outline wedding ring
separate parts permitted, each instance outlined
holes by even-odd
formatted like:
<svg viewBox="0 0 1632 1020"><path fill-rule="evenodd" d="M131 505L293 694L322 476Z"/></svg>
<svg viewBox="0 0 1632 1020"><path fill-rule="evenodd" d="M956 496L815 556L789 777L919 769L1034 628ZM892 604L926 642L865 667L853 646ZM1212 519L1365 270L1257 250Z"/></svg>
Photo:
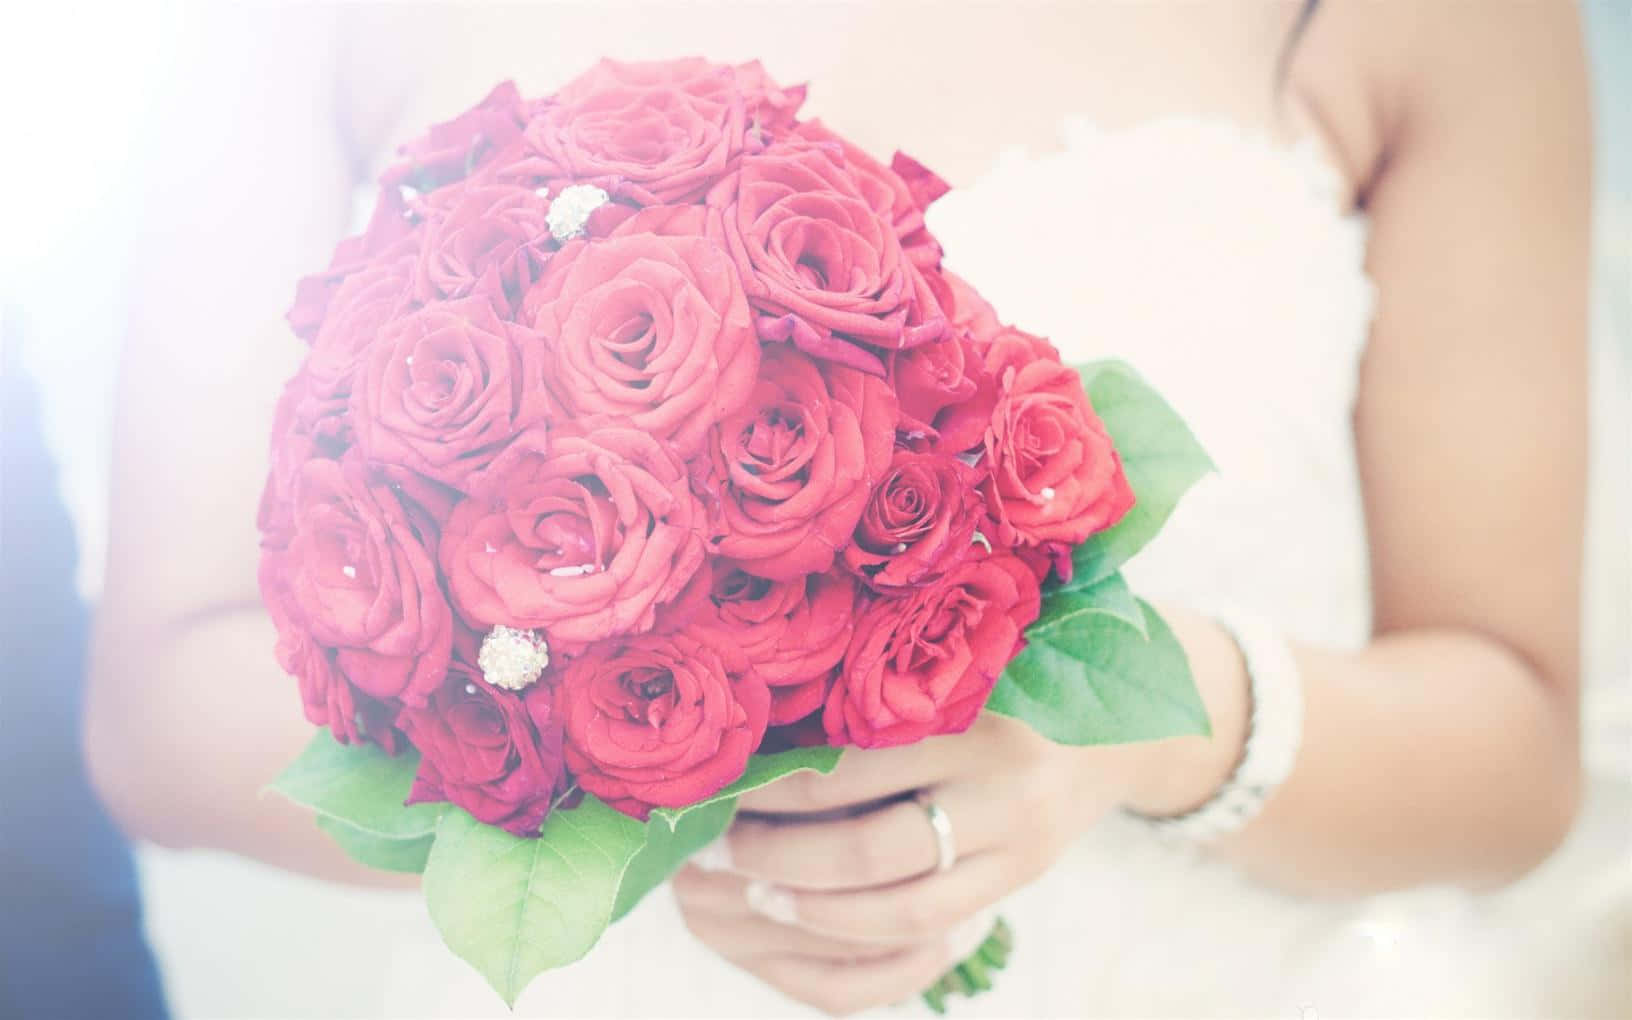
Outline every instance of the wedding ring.
<svg viewBox="0 0 1632 1020"><path fill-rule="evenodd" d="M956 862L956 847L953 829L949 815L930 797L927 791L918 791L913 798L924 810L936 840L938 858L933 872L939 874L951 870Z"/></svg>

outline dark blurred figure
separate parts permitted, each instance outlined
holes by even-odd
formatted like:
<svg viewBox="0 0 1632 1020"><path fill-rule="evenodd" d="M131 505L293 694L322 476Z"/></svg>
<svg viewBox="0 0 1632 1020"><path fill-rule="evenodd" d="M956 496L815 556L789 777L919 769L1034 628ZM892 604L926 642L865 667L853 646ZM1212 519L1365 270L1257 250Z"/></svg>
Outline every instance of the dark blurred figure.
<svg viewBox="0 0 1632 1020"><path fill-rule="evenodd" d="M20 364L17 325L0 308L0 663L0 938L0 1018L162 1018L168 1016L154 961L143 936L138 890L130 851L90 790L80 752L79 723L89 616L75 589L76 542L70 517L59 495L55 466L44 444L36 395Z"/></svg>

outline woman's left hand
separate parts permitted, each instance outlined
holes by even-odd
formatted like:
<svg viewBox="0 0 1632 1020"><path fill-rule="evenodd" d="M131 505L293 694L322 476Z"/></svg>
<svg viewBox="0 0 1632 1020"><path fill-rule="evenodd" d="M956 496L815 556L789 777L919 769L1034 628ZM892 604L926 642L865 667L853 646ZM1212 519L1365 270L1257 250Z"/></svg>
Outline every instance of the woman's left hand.
<svg viewBox="0 0 1632 1020"><path fill-rule="evenodd" d="M1018 721L987 713L968 732L882 750L848 750L832 774L798 773L742 798L742 814L725 837L677 875L673 886L690 929L727 958L797 998L836 1014L910 998L979 944L992 920L987 909L1046 870L1087 826L1120 801L1146 744L1087 749L1056 745ZM951 869L939 872L940 845L925 808L909 795L920 790L948 816L954 837L956 857Z"/></svg>

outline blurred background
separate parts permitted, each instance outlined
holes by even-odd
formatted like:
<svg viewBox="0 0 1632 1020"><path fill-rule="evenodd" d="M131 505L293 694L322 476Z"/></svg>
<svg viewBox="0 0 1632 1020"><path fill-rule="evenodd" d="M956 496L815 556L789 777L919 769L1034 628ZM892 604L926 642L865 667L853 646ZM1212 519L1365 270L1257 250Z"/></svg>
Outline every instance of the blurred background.
<svg viewBox="0 0 1632 1020"><path fill-rule="evenodd" d="M98 598L105 545L113 383L117 372L128 266L143 256L132 244L145 130L164 91L168 55L187 28L182 7L165 3L86 5L39 3L11 6L0 20L1 193L7 201L0 223L0 342L3 346L4 456L0 463L0 632L4 639L0 693L0 944L0 1015L16 1016L31 987L53 986L64 1015L158 1016L164 1007L138 936L140 921L127 853L91 799L77 761L77 699L85 612ZM1587 580L1586 669L1624 682L1596 686L1611 703L1588 707L1620 721L1614 742L1588 749L1632 774L1632 668L1623 657L1632 623L1632 310L1632 1L1588 0L1582 5L1595 80L1597 151L1592 387L1594 428ZM1611 879L1602 896L1623 902L1618 939L1632 954L1632 882ZM14 782L24 775L55 777L39 783Z"/></svg>

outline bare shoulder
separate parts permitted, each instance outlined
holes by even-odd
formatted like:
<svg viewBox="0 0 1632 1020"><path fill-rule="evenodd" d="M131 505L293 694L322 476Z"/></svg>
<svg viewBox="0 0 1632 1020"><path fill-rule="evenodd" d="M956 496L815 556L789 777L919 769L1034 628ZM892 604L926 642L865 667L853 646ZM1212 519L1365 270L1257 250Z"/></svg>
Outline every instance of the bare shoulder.
<svg viewBox="0 0 1632 1020"><path fill-rule="evenodd" d="M1330 143L1363 202L1392 158L1405 146L1431 145L1472 135L1525 132L1547 117L1549 129L1585 139L1589 129L1585 98L1587 86L1578 9L1573 0L1495 0L1481 4L1408 0L1321 0L1287 68L1287 86Z"/></svg>

